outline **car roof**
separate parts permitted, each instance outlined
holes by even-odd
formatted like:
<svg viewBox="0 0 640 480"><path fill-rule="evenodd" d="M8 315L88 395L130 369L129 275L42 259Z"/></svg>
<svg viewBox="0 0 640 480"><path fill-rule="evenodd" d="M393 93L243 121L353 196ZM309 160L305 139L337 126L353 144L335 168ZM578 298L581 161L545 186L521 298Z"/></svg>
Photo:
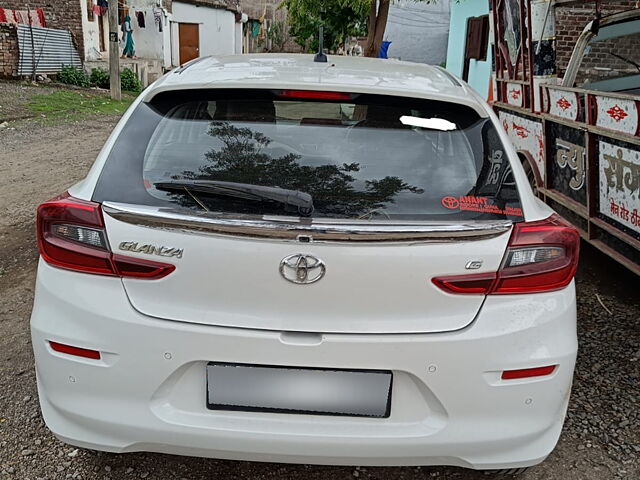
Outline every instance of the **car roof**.
<svg viewBox="0 0 640 480"><path fill-rule="evenodd" d="M241 55L203 57L192 61L166 75L156 82L145 94L144 100L148 101L161 91L190 89L219 88L300 89L305 90L340 91L434 99L463 104L471 107L481 115L486 116L485 110L466 85L441 68L424 64L385 59L329 55L327 63L314 62L312 54L245 54Z"/></svg>

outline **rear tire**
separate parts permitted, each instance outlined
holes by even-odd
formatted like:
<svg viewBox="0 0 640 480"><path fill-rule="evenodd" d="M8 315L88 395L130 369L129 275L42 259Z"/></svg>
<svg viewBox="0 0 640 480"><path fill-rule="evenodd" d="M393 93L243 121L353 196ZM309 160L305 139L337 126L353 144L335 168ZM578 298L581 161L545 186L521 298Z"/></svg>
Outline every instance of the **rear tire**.
<svg viewBox="0 0 640 480"><path fill-rule="evenodd" d="M494 470L490 470L484 471L484 474L488 476L501 477L516 476L521 474L528 470L529 467L519 467L521 468L504 469Z"/></svg>

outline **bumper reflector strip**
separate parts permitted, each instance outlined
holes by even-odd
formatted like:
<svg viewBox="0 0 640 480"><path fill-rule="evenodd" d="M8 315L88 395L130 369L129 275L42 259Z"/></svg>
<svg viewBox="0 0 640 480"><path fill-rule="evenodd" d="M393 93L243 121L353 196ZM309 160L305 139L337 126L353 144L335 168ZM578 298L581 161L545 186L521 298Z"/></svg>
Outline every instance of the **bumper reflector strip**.
<svg viewBox="0 0 640 480"><path fill-rule="evenodd" d="M556 369L557 365L552 365L550 366L540 367L534 368L514 370L503 371L501 378L505 380L517 379L534 377L543 376L549 375Z"/></svg>
<svg viewBox="0 0 640 480"><path fill-rule="evenodd" d="M99 360L101 357L99 351L92 350L58 343L57 342L49 341L50 346L53 350L58 352L67 354L86 358Z"/></svg>

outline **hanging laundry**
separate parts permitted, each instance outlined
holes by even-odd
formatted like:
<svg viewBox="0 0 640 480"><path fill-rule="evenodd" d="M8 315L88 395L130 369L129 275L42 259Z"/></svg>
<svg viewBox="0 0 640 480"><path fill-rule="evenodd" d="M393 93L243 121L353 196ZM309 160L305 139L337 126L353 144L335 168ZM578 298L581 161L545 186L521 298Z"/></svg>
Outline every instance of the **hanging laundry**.
<svg viewBox="0 0 640 480"><path fill-rule="evenodd" d="M258 36L260 32L260 27L261 25L259 21L252 20L251 25L251 36L254 38L258 37Z"/></svg>
<svg viewBox="0 0 640 480"><path fill-rule="evenodd" d="M38 26L45 27L47 26L46 20L45 18L44 11L42 8L38 8L36 11L39 22L40 22Z"/></svg>
<svg viewBox="0 0 640 480"><path fill-rule="evenodd" d="M26 10L14 10L18 23L28 25L32 23L29 12Z"/></svg>
<svg viewBox="0 0 640 480"><path fill-rule="evenodd" d="M0 23L4 23L15 24L17 23L14 16L13 11L12 9L8 9L0 8Z"/></svg>
<svg viewBox="0 0 640 480"><path fill-rule="evenodd" d="M46 27L46 21L44 15L44 11L41 9L33 10L30 12L27 10L16 10L0 8L0 23L21 24L30 25L40 27Z"/></svg>
<svg viewBox="0 0 640 480"><path fill-rule="evenodd" d="M144 12L140 11L136 12L137 22L138 20L138 26L141 28L145 28L145 17Z"/></svg>
<svg viewBox="0 0 640 480"><path fill-rule="evenodd" d="M100 13L97 14L101 16L106 15L107 15L108 11L108 0L97 0L97 6L99 10Z"/></svg>

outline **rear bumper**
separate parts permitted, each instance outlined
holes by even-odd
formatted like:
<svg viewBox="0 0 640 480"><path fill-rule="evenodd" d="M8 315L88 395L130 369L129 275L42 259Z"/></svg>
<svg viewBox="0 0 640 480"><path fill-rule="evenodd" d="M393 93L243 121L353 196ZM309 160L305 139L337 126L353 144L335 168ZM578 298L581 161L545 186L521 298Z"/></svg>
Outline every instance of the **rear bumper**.
<svg viewBox="0 0 640 480"><path fill-rule="evenodd" d="M568 401L577 348L574 287L544 295L489 297L474 324L454 333L380 335L332 334L316 335L205 326L152 319L131 309L119 279L89 276L56 269L40 262L31 324L40 402L45 421L53 433L70 444L114 452L150 451L220 458L278 462L365 465L426 465L445 464L481 469L504 468L533 465L543 460L554 448L561 430ZM205 365L209 361L309 367L392 370L394 378L390 418L379 419L252 412L212 411L206 409ZM501 370L550 365L560 365L550 376L533 379L504 381L499 378ZM102 360L89 360L53 352L46 342L50 340L102 351Z"/></svg>

